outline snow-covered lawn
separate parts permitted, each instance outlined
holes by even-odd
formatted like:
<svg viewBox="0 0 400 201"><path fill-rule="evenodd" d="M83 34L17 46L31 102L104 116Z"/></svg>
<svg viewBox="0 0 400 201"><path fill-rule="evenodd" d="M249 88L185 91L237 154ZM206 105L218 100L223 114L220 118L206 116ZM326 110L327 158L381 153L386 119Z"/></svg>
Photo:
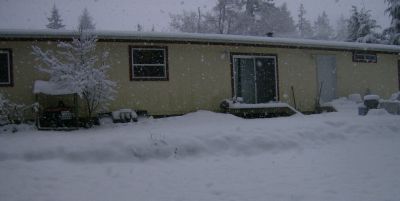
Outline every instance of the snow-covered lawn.
<svg viewBox="0 0 400 201"><path fill-rule="evenodd" d="M128 124L108 124L93 129L68 132L48 132L35 131L25 128L15 134L7 133L0 134L0 201L34 200L41 201L83 201L94 200L107 201L111 200L170 201L236 200L241 201L287 200L324 201L330 200L357 201L400 201L400 116L391 115L381 110L373 110L366 116L358 116L355 104L341 100L336 102L340 112L306 116L299 115L283 118L246 120L229 115L200 111L183 116L160 119L150 119Z"/></svg>

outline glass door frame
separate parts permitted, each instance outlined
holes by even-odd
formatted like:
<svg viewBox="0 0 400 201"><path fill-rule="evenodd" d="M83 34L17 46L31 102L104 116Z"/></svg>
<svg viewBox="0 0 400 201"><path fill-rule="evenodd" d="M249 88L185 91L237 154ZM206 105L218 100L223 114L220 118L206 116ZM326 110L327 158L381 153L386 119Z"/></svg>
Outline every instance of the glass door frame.
<svg viewBox="0 0 400 201"><path fill-rule="evenodd" d="M275 81L275 93L276 101L279 101L279 81L278 72L277 55L267 54L258 54L238 53L231 53L231 60L232 90L232 97L237 97L237 85L235 65L236 65L235 60L236 59L253 59L255 86L255 100L256 104L258 103L257 96L258 91L257 90L257 78L256 80L257 75L256 68L256 64L255 60L258 58L274 59L274 67L275 77L274 75Z"/></svg>

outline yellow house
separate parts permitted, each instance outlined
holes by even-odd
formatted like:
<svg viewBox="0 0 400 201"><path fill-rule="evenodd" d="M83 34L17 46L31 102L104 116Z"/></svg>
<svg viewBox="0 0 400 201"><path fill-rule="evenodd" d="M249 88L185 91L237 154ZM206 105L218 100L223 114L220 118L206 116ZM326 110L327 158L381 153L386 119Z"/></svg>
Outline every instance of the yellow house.
<svg viewBox="0 0 400 201"><path fill-rule="evenodd" d="M271 37L256 37L210 34L181 34L146 32L123 32L97 31L98 38L97 51L109 51L110 78L118 83L118 93L109 110L124 108L146 110L153 115L166 115L181 114L199 110L207 110L218 111L221 100L239 96L247 103L264 103L272 101L286 102L293 105L295 98L297 107L300 111L314 111L317 94L321 91L321 101L327 102L333 99L355 93L365 94L367 90L384 98L399 90L399 59L400 47L384 45L277 38ZM43 49L56 49L57 41L69 41L76 33L72 31L34 30L0 30L0 92L7 94L10 99L18 103L31 104L36 100L32 88L35 80L47 80L46 76L36 69L38 62L32 54L32 45L36 45Z"/></svg>

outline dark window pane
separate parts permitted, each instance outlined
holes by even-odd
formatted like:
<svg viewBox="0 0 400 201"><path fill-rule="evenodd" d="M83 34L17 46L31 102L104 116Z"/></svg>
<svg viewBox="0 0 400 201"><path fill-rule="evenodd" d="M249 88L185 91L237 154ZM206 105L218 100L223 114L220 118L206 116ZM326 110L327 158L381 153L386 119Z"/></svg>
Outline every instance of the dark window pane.
<svg viewBox="0 0 400 201"><path fill-rule="evenodd" d="M361 61L364 60L364 55L358 54L357 55L356 53L355 58L357 61Z"/></svg>
<svg viewBox="0 0 400 201"><path fill-rule="evenodd" d="M377 60L375 55L366 55L366 59L370 62L376 62L376 60Z"/></svg>
<svg viewBox="0 0 400 201"><path fill-rule="evenodd" d="M9 65L8 54L6 53L0 53L0 83L8 83L10 82L9 73Z"/></svg>
<svg viewBox="0 0 400 201"><path fill-rule="evenodd" d="M376 63L377 61L377 55L375 54L367 53L363 53L357 52L355 53L354 54L354 61L357 62L363 62L372 63L370 62Z"/></svg>
<svg viewBox="0 0 400 201"><path fill-rule="evenodd" d="M134 78L149 77L165 77L165 66L145 66L135 65L133 68L133 72Z"/></svg>
<svg viewBox="0 0 400 201"><path fill-rule="evenodd" d="M156 50L158 49L152 50L134 49L132 50L133 64L164 64L164 50Z"/></svg>

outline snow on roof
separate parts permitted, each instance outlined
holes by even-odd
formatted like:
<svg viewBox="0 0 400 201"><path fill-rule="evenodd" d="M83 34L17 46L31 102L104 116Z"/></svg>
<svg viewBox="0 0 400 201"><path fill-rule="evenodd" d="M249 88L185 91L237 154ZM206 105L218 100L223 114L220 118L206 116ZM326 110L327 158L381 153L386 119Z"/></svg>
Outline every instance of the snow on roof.
<svg viewBox="0 0 400 201"><path fill-rule="evenodd" d="M40 80L36 80L34 83L33 92L35 94L37 94L41 93L49 95L65 95L74 94L75 92L62 87L54 83L47 81Z"/></svg>
<svg viewBox="0 0 400 201"><path fill-rule="evenodd" d="M356 50L375 51L393 53L400 53L400 46L377 44L372 44L349 42L328 41L304 39L283 38L271 37L249 36L236 35L218 34L179 33L144 32L130 31L118 31L96 30L95 32L98 36L99 39L121 40L144 40L165 41L194 43L198 42L205 43L242 44L253 45L268 45L295 48L313 48L339 50ZM77 31L67 30L51 30L47 29L37 30L13 29L0 29L0 40L10 38L33 39L70 38L77 35Z"/></svg>

